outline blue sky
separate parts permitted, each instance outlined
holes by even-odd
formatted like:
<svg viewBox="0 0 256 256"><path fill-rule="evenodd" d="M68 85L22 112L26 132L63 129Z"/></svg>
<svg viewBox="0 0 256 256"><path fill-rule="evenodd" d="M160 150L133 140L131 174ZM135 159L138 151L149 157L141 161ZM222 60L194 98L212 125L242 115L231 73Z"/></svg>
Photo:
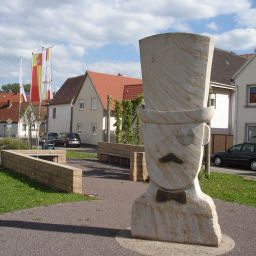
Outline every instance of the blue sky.
<svg viewBox="0 0 256 256"><path fill-rule="evenodd" d="M40 1L32 0L1 0L0 17L0 84L17 82L19 78L19 57L23 56L23 83L29 82L31 74L31 53L40 51L41 47L54 46L52 51L53 63L53 86L56 91L68 77L80 75L89 70L114 74L121 73L128 76L141 77L138 40L150 35L169 32L185 32L208 35L214 37L216 47L240 54L245 53L252 53L256 47L256 1L244 0L185 0L181 1L173 0L157 0L153 1L143 0L79 0L75 1L69 0L44 0Z"/></svg>

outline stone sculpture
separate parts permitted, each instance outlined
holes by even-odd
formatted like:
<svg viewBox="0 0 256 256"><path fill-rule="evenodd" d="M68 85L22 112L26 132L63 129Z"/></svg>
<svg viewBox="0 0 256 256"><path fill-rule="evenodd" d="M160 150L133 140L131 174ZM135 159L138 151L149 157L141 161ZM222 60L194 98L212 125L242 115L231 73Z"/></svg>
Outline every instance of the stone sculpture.
<svg viewBox="0 0 256 256"><path fill-rule="evenodd" d="M202 192L197 177L200 170L203 154L203 146L209 142L210 134L209 126L205 123L211 120L213 113L212 107L207 107L213 49L213 43L211 38L192 34L180 33L170 33L153 36L140 40L140 50L145 103L145 107L140 114L143 126L142 126L147 168L150 176L150 183L147 191L134 202L132 209L132 219L131 230L132 236L148 239L215 246L219 246L221 239L221 232L214 203L210 197Z"/></svg>

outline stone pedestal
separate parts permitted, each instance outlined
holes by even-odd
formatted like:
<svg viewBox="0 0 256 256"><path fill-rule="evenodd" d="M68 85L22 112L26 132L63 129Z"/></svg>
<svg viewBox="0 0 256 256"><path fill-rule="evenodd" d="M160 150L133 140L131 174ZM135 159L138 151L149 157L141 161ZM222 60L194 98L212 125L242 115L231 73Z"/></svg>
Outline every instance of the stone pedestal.
<svg viewBox="0 0 256 256"><path fill-rule="evenodd" d="M220 245L221 233L213 200L201 191L197 177L200 170L203 154L203 147L209 142L210 130L207 124L213 116L213 109L207 106L213 50L213 44L211 38L190 34L175 33L173 34L164 34L142 39L140 43L142 72L145 102L145 109L141 110L142 129L147 169L150 177L151 182L146 193L136 200L132 208L132 217L131 232L133 236L147 239L216 246Z"/></svg>
<svg viewBox="0 0 256 256"><path fill-rule="evenodd" d="M217 246L221 241L221 233L213 200L208 196L202 192L198 184L198 180L196 180L194 185L189 189L185 190L186 198L186 203L183 204L171 199L166 201L158 202L156 197L159 187L151 182L147 191L147 192L137 199L133 205L132 212L132 227L131 225L132 235L135 237L153 240L168 241L172 242L196 244L213 246Z"/></svg>

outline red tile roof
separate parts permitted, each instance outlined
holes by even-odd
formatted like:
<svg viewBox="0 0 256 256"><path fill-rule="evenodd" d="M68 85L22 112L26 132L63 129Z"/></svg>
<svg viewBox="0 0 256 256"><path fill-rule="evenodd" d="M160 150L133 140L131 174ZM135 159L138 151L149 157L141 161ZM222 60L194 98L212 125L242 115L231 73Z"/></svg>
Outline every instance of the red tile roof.
<svg viewBox="0 0 256 256"><path fill-rule="evenodd" d="M124 89L125 85L135 85L142 84L142 80L140 79L133 78L127 77L120 75L114 75L99 73L90 71L86 71L91 80L97 92L100 99L105 110L107 109L107 96L110 95L113 100L123 100ZM112 107L113 109L113 105L112 103Z"/></svg>
<svg viewBox="0 0 256 256"><path fill-rule="evenodd" d="M252 58L255 54L243 54L239 55L239 56L248 60L248 59Z"/></svg>
<svg viewBox="0 0 256 256"><path fill-rule="evenodd" d="M8 103L0 103L0 122L4 123L9 119L11 119L13 123L18 123L19 117L19 102L12 102ZM47 106L46 104L42 104L40 112L40 120L42 121L46 120L47 116ZM29 102L23 102L21 105L21 116L30 104ZM39 110L39 104L35 104L37 105L33 105L35 112L38 116Z"/></svg>
<svg viewBox="0 0 256 256"><path fill-rule="evenodd" d="M123 95L123 100L134 100L138 98L139 96L143 95L143 88L142 84L139 84L135 85L125 85Z"/></svg>
<svg viewBox="0 0 256 256"><path fill-rule="evenodd" d="M5 122L9 119L13 120L12 121L12 122L17 123L19 119L19 102L13 102L8 106L5 104L1 104L0 109L0 122Z"/></svg>
<svg viewBox="0 0 256 256"><path fill-rule="evenodd" d="M19 102L20 98L19 100L20 94L18 93L14 93L4 92L0 92L0 103L3 102L7 102L9 100L13 102Z"/></svg>

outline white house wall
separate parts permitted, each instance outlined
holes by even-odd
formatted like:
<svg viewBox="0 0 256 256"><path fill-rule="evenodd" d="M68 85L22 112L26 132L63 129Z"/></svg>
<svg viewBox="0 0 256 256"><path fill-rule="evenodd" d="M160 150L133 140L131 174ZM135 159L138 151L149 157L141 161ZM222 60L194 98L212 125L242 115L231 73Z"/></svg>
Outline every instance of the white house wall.
<svg viewBox="0 0 256 256"><path fill-rule="evenodd" d="M11 128L9 129L7 129L7 123L0 123L0 137L9 137L9 135L12 137L16 137L17 133L17 123L13 123L11 124Z"/></svg>
<svg viewBox="0 0 256 256"><path fill-rule="evenodd" d="M93 145L97 145L99 141L103 141L103 107L101 103L97 93L89 77L87 76L77 98L74 104L73 109L73 132L79 133L82 143L92 144ZM92 98L95 98L96 102L96 109L92 109ZM92 128L93 124L97 126L95 133L93 134ZM84 102L84 109L80 109L80 102ZM78 131L78 124L80 127L80 131Z"/></svg>
<svg viewBox="0 0 256 256"><path fill-rule="evenodd" d="M115 131L116 129L115 125L114 127L115 121L116 123L115 117L110 117L110 131ZM107 129L107 118L105 115L103 118L103 130Z"/></svg>
<svg viewBox="0 0 256 256"><path fill-rule="evenodd" d="M213 92L215 96L215 113L213 118L211 122L212 132L214 134L233 134L234 120L234 98L235 100L234 90L226 89L225 88L213 87Z"/></svg>
<svg viewBox="0 0 256 256"><path fill-rule="evenodd" d="M48 121L48 132L54 132L58 133L65 132L70 132L71 112L71 104L61 104L59 105L51 105L49 106ZM53 109L56 108L56 117L54 120L53 115Z"/></svg>
<svg viewBox="0 0 256 256"><path fill-rule="evenodd" d="M237 86L237 92L236 97L237 101L236 108L236 127L234 141L236 143L241 143L247 141L247 137L246 135L247 133L246 128L248 124L251 125L256 125L256 105L252 106L248 105L247 97L248 95L247 89L248 91L248 85L255 85L256 87L256 57L254 57L251 62L249 62L247 66L243 69L242 70L235 79L235 82Z"/></svg>
<svg viewBox="0 0 256 256"><path fill-rule="evenodd" d="M27 138L28 136L28 127L26 124L26 129L24 129L22 120L21 120L18 125L18 132L17 136L21 137L22 138ZM31 134L32 138L37 138L38 136L38 124L35 124L35 127L32 131L31 129Z"/></svg>

